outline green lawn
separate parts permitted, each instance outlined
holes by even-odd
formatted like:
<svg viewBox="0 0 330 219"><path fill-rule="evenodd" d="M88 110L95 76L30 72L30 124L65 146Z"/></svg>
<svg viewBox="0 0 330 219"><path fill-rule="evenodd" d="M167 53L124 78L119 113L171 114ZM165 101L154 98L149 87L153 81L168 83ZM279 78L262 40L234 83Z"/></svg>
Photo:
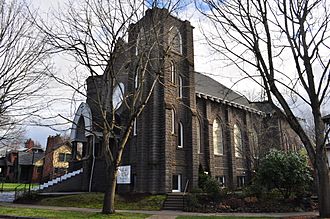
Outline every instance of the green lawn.
<svg viewBox="0 0 330 219"><path fill-rule="evenodd" d="M270 219L273 217L250 217L234 216L179 216L175 218L178 219L221 219L219 218L224 219L237 219L241 218L254 219Z"/></svg>
<svg viewBox="0 0 330 219"><path fill-rule="evenodd" d="M41 209L23 208L1 207L0 210L0 215L22 216L29 217L50 218L62 219L87 218L103 218L124 219L141 219L149 217L150 215L145 214L121 213L116 213L112 215L104 215L100 213L77 212L67 211L61 211L47 210Z"/></svg>
<svg viewBox="0 0 330 219"><path fill-rule="evenodd" d="M103 200L103 193L86 193L84 194L73 195L69 195L58 197L52 197L44 198L37 204L45 205L67 207L95 208L98 209L102 208ZM161 210L162 204L166 197L165 195L155 195L153 196L149 196L133 197L131 196L126 198L124 197L116 196L115 208L123 210Z"/></svg>
<svg viewBox="0 0 330 219"><path fill-rule="evenodd" d="M29 184L13 183L3 183L5 184L0 184L0 192L1 190L6 191L15 191L15 187L16 188L19 190L23 190L25 186L26 190L27 189L29 188ZM31 188L37 185L35 184L31 184Z"/></svg>

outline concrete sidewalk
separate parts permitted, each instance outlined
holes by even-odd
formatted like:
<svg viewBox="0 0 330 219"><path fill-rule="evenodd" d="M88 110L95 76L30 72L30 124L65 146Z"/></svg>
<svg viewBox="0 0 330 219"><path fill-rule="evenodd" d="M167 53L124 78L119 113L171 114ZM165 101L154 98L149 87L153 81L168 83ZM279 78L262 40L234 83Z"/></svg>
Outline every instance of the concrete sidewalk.
<svg viewBox="0 0 330 219"><path fill-rule="evenodd" d="M174 219L178 216L225 216L248 217L264 217L285 218L312 218L318 216L318 212L300 212L278 213L198 213L194 212L172 211L167 210L155 211L131 210L116 210L116 212L125 212L136 213L149 214L151 219ZM25 208L44 209L62 211L67 211L90 212L99 212L102 210L98 209L85 208L69 207L43 206L41 205L21 204L7 203L1 202L0 206L9 207Z"/></svg>

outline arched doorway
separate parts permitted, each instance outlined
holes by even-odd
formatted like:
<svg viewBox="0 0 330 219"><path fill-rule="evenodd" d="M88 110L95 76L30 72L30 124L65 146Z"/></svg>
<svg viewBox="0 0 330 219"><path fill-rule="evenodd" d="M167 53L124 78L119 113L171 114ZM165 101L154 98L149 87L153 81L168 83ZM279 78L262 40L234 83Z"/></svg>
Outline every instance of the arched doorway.
<svg viewBox="0 0 330 219"><path fill-rule="evenodd" d="M79 154L82 158L87 156L90 154L91 148L92 145L88 144L92 142L92 115L91 110L88 104L86 103L81 103L77 111L76 111L72 126L71 131L70 139L72 144L72 162L77 161L77 158Z"/></svg>

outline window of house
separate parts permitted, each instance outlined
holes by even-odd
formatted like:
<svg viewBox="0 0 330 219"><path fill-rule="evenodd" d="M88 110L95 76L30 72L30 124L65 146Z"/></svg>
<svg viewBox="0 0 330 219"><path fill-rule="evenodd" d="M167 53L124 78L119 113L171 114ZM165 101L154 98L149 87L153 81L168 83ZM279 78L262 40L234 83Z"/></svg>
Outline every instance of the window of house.
<svg viewBox="0 0 330 219"><path fill-rule="evenodd" d="M215 178L219 184L220 187L225 187L225 176L216 176Z"/></svg>
<svg viewBox="0 0 330 219"><path fill-rule="evenodd" d="M201 134L200 123L197 119L196 128L196 139L197 149L198 153L201 153Z"/></svg>
<svg viewBox="0 0 330 219"><path fill-rule="evenodd" d="M217 119L216 118L213 122L213 140L214 154L219 155L223 155L224 150L223 147L223 143L222 128L219 120Z"/></svg>
<svg viewBox="0 0 330 219"><path fill-rule="evenodd" d="M175 110L173 109L171 109L171 134L175 134Z"/></svg>
<svg viewBox="0 0 330 219"><path fill-rule="evenodd" d="M243 152L243 148L242 135L241 130L236 123L234 126L234 140L235 152L235 156L238 157L242 157Z"/></svg>
<svg viewBox="0 0 330 219"><path fill-rule="evenodd" d="M178 148L183 148L184 142L184 130L183 125L180 121L179 124L179 125L178 129L179 127L178 134Z"/></svg>
<svg viewBox="0 0 330 219"><path fill-rule="evenodd" d="M37 173L41 174L43 169L42 166L38 166L40 167L37 167Z"/></svg>
<svg viewBox="0 0 330 219"><path fill-rule="evenodd" d="M176 71L174 63L171 61L170 64L171 80L171 81L174 85L175 83L175 81Z"/></svg>
<svg viewBox="0 0 330 219"><path fill-rule="evenodd" d="M60 153L58 159L59 162L65 162L65 154L64 153Z"/></svg>
<svg viewBox="0 0 330 219"><path fill-rule="evenodd" d="M177 53L182 54L182 37L177 27L172 26L169 31L169 45L171 50Z"/></svg>
<svg viewBox="0 0 330 219"><path fill-rule="evenodd" d="M240 188L244 186L246 182L246 177L244 176L237 176L237 187Z"/></svg>
<svg viewBox="0 0 330 219"><path fill-rule="evenodd" d="M181 76L179 76L179 98L182 98L183 96L183 80Z"/></svg>
<svg viewBox="0 0 330 219"><path fill-rule="evenodd" d="M69 162L67 161L71 160L71 154L64 153L60 153L58 159L59 162Z"/></svg>
<svg viewBox="0 0 330 219"><path fill-rule="evenodd" d="M135 117L133 124L133 136L136 136L137 134L137 120Z"/></svg>

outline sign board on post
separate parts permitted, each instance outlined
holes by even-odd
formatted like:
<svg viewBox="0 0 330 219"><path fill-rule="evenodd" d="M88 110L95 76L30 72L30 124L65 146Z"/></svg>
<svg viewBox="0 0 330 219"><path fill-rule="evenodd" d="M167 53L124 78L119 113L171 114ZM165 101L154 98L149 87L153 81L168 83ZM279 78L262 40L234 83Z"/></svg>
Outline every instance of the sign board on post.
<svg viewBox="0 0 330 219"><path fill-rule="evenodd" d="M118 167L117 184L130 184L131 166L129 165L125 166L120 166Z"/></svg>

